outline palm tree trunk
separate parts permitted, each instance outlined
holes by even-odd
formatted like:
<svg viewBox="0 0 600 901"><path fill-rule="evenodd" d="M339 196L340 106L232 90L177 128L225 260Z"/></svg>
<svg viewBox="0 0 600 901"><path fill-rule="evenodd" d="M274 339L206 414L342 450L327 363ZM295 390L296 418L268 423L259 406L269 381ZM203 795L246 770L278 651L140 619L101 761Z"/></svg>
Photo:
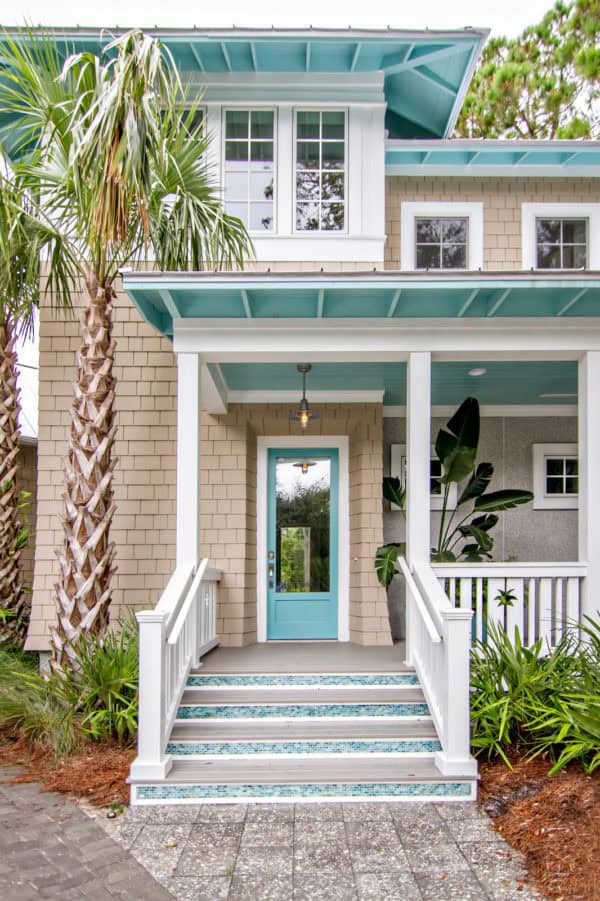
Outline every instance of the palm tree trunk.
<svg viewBox="0 0 600 901"><path fill-rule="evenodd" d="M68 451L65 463L66 491L64 496L65 508L63 520L65 543L63 551L59 556L61 576L54 590L59 622L52 630L52 663L57 669L76 665L75 646L80 637L99 634L108 626L111 597L111 578L114 572L115 545L109 539L110 524L115 510L112 483L114 464L112 450L116 428L114 412L115 380L112 374L115 346L112 336L112 302L114 294L111 284L101 286L92 274L86 280L88 301L82 320L82 345L77 357L78 374L71 411L71 425Z"/></svg>
<svg viewBox="0 0 600 901"><path fill-rule="evenodd" d="M10 319L0 323L0 609L2 613L1 628L2 638L20 645L24 643L29 617L29 605L23 584L20 563L21 550L19 544L22 527L19 516L19 489L17 485L17 476L19 464L19 427L18 420L20 405L17 378L17 357L15 349L15 335Z"/></svg>

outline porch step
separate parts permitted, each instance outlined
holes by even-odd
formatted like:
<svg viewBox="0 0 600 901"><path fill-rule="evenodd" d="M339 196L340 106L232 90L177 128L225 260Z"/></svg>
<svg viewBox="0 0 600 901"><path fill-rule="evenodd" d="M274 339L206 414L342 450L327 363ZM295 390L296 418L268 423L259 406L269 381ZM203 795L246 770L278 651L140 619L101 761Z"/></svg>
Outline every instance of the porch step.
<svg viewBox="0 0 600 901"><path fill-rule="evenodd" d="M308 701L304 703L286 704L267 703L259 704L183 704L178 708L177 720L225 719L252 720L267 718L292 719L334 718L347 717L399 717L428 718L430 714L427 704L406 702L402 703L320 703Z"/></svg>
<svg viewBox="0 0 600 901"><path fill-rule="evenodd" d="M306 760L221 759L217 761L176 760L167 778L159 782L147 781L132 787L135 803L150 803L173 802L180 803L285 802L383 800L471 800L474 796L476 779L470 778L444 778L430 760L399 760L395 758L354 758L337 757Z"/></svg>
<svg viewBox="0 0 600 901"><path fill-rule="evenodd" d="M335 673L253 674L243 673L233 674L229 673L220 675L200 672L195 672L188 677L187 688L218 688L222 689L237 688L249 689L254 688L317 688L321 689L364 688L393 688L419 685L416 673Z"/></svg>
<svg viewBox="0 0 600 901"><path fill-rule="evenodd" d="M424 695L419 687L412 685L402 687L340 688L336 686L326 686L287 687L283 685L269 688L251 687L208 688L193 686L185 690L181 702L183 706L198 704L206 706L223 704L256 706L264 704L291 705L314 704L353 704L424 703Z"/></svg>
<svg viewBox="0 0 600 901"><path fill-rule="evenodd" d="M364 756L401 755L408 756L433 754L441 749L440 742L436 739L417 738L404 740L386 739L334 739L312 740L304 738L297 740L261 741L251 740L212 742L192 740L180 741L171 741L167 746L167 753L176 758L194 757L201 756L205 759L210 757L219 759L230 756L249 756L276 757L280 756L295 757L343 755Z"/></svg>
<svg viewBox="0 0 600 901"><path fill-rule="evenodd" d="M395 741L438 738L435 728L430 718L417 722L400 718L358 720L350 718L342 718L335 720L315 718L309 721L265 719L251 721L235 720L178 721L174 725L171 736L172 742L189 741L226 742L250 741L349 740L384 740Z"/></svg>

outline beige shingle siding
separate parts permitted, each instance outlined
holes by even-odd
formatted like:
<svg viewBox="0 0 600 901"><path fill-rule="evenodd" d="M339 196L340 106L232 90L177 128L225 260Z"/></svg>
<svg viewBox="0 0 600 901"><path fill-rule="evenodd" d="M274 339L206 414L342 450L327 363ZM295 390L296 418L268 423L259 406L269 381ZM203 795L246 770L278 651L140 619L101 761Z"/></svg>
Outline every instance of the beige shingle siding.
<svg viewBox="0 0 600 901"><path fill-rule="evenodd" d="M484 268L490 270L518 270L522 268L521 245L521 204L528 202L581 203L600 202L600 178L515 178L499 177L491 178L471 177L387 176L386 181L386 227L385 268L400 269L401 226L400 221L402 201L448 201L484 202Z"/></svg>

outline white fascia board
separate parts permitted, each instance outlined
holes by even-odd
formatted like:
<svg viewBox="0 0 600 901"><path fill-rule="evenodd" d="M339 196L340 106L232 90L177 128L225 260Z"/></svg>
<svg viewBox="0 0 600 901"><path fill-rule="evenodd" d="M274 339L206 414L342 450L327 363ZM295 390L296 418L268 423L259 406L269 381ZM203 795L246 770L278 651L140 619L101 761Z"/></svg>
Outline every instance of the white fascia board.
<svg viewBox="0 0 600 901"><path fill-rule="evenodd" d="M577 405L544 405L540 404L524 405L480 405L480 416L486 418L553 418L557 417L564 418L577 418ZM406 407L399 405L383 406L383 418L406 418ZM447 405L433 405L432 410L432 417L451 417L456 411L456 407Z"/></svg>
<svg viewBox="0 0 600 901"><path fill-rule="evenodd" d="M309 400L316 403L368 403L383 404L384 390L320 390L310 390L308 394ZM252 404L257 403L298 403L298 391L282 390L229 390L228 399L230 403Z"/></svg>
<svg viewBox="0 0 600 901"><path fill-rule="evenodd" d="M279 361L299 357L308 361L352 361L356 360L403 361L410 352L431 351L437 360L472 360L476 354L478 360L508 359L517 360L556 359L577 359L587 350L600 350L600 319L583 317L574 321L527 318L518 319L507 318L490 324L490 320L458 320L454 319L378 321L372 319L270 320L266 319L242 321L201 319L174 320L174 352L202 353L207 362Z"/></svg>
<svg viewBox="0 0 600 901"><path fill-rule="evenodd" d="M384 76L382 72L320 73L229 72L223 73L195 72L186 74L186 85L191 90L197 89L202 92L203 101L208 105L225 103L243 106L252 103L292 102L297 103L318 103L320 107L344 103L375 105L385 105L384 90Z"/></svg>
<svg viewBox="0 0 600 901"><path fill-rule="evenodd" d="M577 165L566 167L562 165L549 165L545 166L535 165L475 165L437 165L415 164L400 165L396 164L388 164L385 168L385 176L430 177L476 177L480 178L507 177L518 178L525 177L572 178L570 177L600 178L600 167L591 165Z"/></svg>

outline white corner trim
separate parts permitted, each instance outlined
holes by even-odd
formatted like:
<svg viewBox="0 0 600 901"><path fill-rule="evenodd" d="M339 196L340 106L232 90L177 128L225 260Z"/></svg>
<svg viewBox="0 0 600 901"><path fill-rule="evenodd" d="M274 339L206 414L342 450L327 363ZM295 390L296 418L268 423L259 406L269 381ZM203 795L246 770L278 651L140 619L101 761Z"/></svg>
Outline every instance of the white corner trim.
<svg viewBox="0 0 600 901"><path fill-rule="evenodd" d="M407 448L405 444L390 444L390 475L401 478L399 480L406 482L409 477L407 469ZM452 510L456 509L457 495L457 485L452 483L449 490L448 505L447 509ZM430 497L430 510L441 510L443 507L443 496L431 494ZM432 444L431 449L431 460L437 459L434 447ZM400 509L396 505L392 505L392 510L396 510Z"/></svg>
<svg viewBox="0 0 600 901"><path fill-rule="evenodd" d="M536 269L536 244L535 221L537 217L552 218L587 218L589 223L588 234L588 264L587 269L595 270L600 269L600 203L523 203L521 210L522 248L522 265L525 270ZM536 270L540 271L552 271L550 270Z"/></svg>
<svg viewBox="0 0 600 901"><path fill-rule="evenodd" d="M533 464L533 488L534 492L533 509L578 509L578 495L551 495L546 493L545 473L545 460L549 457L578 457L578 445L574 443L545 443L545 444L532 444Z"/></svg>
<svg viewBox="0 0 600 901"><path fill-rule="evenodd" d="M349 436L336 436L317 435L313 436L257 436L257 642L267 642L267 586L266 573L267 551L267 500L268 466L267 460L269 448L337 448L339 453L338 524L338 641L343 642L349 641L350 542L349 485Z"/></svg>
<svg viewBox="0 0 600 901"><path fill-rule="evenodd" d="M309 390L308 395L309 402L322 403L372 403L383 404L384 390L331 390ZM272 390L233 390L228 393L228 403L297 403L299 399L299 390Z"/></svg>
<svg viewBox="0 0 600 901"><path fill-rule="evenodd" d="M448 202L436 201L418 202L408 201L401 204L401 270L413 271L416 269L416 235L415 220L419 217L465 217L469 219L468 238L468 271L483 269L483 202Z"/></svg>
<svg viewBox="0 0 600 901"><path fill-rule="evenodd" d="M537 405L480 405L480 417L510 418L515 417L521 418L540 417L554 418L559 417L569 417L576 418L578 414L577 404L546 405L541 404ZM406 407L398 405L383 406L383 418L406 418ZM432 406L432 417L451 417L456 410L456 406L439 406Z"/></svg>

